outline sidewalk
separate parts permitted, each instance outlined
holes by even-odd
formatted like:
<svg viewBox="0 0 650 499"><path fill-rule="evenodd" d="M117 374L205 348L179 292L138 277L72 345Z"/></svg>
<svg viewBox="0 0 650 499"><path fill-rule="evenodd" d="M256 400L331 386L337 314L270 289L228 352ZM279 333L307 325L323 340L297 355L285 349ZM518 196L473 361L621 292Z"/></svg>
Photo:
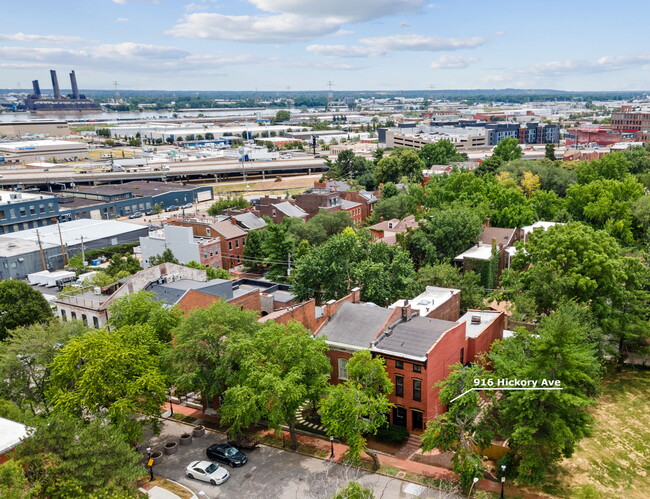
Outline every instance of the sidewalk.
<svg viewBox="0 0 650 499"><path fill-rule="evenodd" d="M411 473L449 482L457 482L458 478L456 474L447 469L433 466L409 460L402 459L383 454L378 454L379 461L383 465L394 467L404 472ZM204 414L202 411L173 403L174 413L178 413L204 421L218 422L218 417ZM301 444L324 450L329 454L331 450L331 442L318 437L298 434L298 440ZM539 499L545 497L537 494L527 493L518 488L506 485L504 490L506 497L518 497L526 499ZM501 484L487 479L480 479L474 488L499 494L501 490ZM334 442L334 461L342 464L344 455L348 447L342 443ZM276 435L275 430L263 430L256 432L261 435ZM290 441L290 435L287 430L280 433L286 441ZM169 403L167 403L165 412L169 413ZM365 454L363 460L370 460Z"/></svg>

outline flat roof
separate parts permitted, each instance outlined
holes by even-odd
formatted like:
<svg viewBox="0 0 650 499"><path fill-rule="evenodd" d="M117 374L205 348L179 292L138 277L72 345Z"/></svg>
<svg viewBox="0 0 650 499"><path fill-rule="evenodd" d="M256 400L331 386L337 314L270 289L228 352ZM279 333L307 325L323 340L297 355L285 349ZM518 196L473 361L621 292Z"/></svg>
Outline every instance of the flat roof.
<svg viewBox="0 0 650 499"><path fill-rule="evenodd" d="M416 316L407 321L398 323L392 330L384 333L373 346L372 351L388 354L393 354L424 362L427 358L427 354L429 351L442 335L446 331L457 325L455 322L429 318L425 317Z"/></svg>
<svg viewBox="0 0 650 499"><path fill-rule="evenodd" d="M12 237L13 233L12 235L0 236L0 257L11 257L23 254L41 251L37 241L28 240ZM43 250L59 246L58 244L46 243L42 243Z"/></svg>
<svg viewBox="0 0 650 499"><path fill-rule="evenodd" d="M28 436L28 427L20 423L4 418L0 418L0 455L3 455L19 445L22 440Z"/></svg>
<svg viewBox="0 0 650 499"><path fill-rule="evenodd" d="M0 190L0 204L20 203L21 202L35 200L50 200L54 199L54 196L46 194L37 194L28 192L7 190Z"/></svg>
<svg viewBox="0 0 650 499"><path fill-rule="evenodd" d="M466 322L466 337L471 338L477 338L502 312L484 311L468 311L463 316L458 319L457 323ZM476 317L480 318L480 322L476 323L472 323L472 317Z"/></svg>
<svg viewBox="0 0 650 499"><path fill-rule="evenodd" d="M61 236L64 244L73 245L81 243L82 236L85 242L89 242L132 232L140 232L144 230L148 230L146 226L121 221L109 220L78 219L78 220L10 233L12 238L27 240L37 242L39 235L42 243L52 244L58 246L60 245L59 226Z"/></svg>
<svg viewBox="0 0 650 499"><path fill-rule="evenodd" d="M427 286L425 291L411 300L408 300L413 311L418 311L420 316L427 316L430 312L449 300L455 295L461 292L457 289L436 287L432 286ZM407 300L401 299L392 304L389 308L405 307Z"/></svg>
<svg viewBox="0 0 650 499"><path fill-rule="evenodd" d="M0 143L0 149L4 150L4 151L19 152L27 150L36 150L48 147L65 146L76 148L82 148L87 149L87 144L83 142L78 142L61 140L51 139L46 139L42 140L20 141L4 142Z"/></svg>
<svg viewBox="0 0 650 499"><path fill-rule="evenodd" d="M491 245L486 245L482 244L479 246L474 246L459 255L453 259L457 261L462 260L465 258L472 258L482 260L489 260L492 256L492 249Z"/></svg>
<svg viewBox="0 0 650 499"><path fill-rule="evenodd" d="M135 181L117 185L84 186L79 187L74 190L63 191L68 194L83 193L105 195L111 195L127 193L133 193L133 195L138 197L143 196L152 196L164 193L191 190L193 190L200 186L185 186L180 184L152 181Z"/></svg>

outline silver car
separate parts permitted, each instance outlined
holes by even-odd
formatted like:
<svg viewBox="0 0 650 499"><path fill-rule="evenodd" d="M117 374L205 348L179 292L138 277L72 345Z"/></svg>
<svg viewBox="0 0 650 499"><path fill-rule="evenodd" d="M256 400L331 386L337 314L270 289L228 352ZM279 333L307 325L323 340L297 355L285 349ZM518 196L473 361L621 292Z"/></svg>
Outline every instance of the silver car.
<svg viewBox="0 0 650 499"><path fill-rule="evenodd" d="M187 466L186 473L189 478L196 479L210 483L213 485L219 485L226 481L229 477L229 472L222 467L209 461L194 461Z"/></svg>

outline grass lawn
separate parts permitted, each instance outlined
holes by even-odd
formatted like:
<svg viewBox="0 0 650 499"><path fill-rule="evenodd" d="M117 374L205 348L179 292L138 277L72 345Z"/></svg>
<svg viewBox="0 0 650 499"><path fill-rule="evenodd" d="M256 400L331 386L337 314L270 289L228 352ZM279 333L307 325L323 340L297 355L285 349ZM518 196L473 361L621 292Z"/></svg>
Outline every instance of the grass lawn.
<svg viewBox="0 0 650 499"><path fill-rule="evenodd" d="M559 486L554 492L561 497L574 497L586 499L624 498L635 499L650 497L650 370L626 370L608 376L604 379L598 403L592 411L596 420L592 437L584 439L580 442L573 456L561 463L563 472L559 478Z"/></svg>

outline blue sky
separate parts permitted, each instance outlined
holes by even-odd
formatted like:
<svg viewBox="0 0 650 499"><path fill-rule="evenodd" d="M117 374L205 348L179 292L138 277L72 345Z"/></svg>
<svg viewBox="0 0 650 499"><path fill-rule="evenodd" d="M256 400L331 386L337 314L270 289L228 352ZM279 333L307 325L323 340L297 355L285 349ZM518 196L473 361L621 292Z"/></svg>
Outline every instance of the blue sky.
<svg viewBox="0 0 650 499"><path fill-rule="evenodd" d="M21 2L3 0L0 5L3 22L0 26L0 88L31 87L31 79L39 79L44 92L51 87L48 69L57 69L62 88L68 88L67 72L75 68L81 89L109 89L115 79L123 89L198 90L326 90L330 80L334 90L469 89L474 88L549 88L565 90L650 90L650 31L646 28L650 5L644 0L629 0L624 3L576 0L533 2L502 0L198 0L28 0Z"/></svg>

